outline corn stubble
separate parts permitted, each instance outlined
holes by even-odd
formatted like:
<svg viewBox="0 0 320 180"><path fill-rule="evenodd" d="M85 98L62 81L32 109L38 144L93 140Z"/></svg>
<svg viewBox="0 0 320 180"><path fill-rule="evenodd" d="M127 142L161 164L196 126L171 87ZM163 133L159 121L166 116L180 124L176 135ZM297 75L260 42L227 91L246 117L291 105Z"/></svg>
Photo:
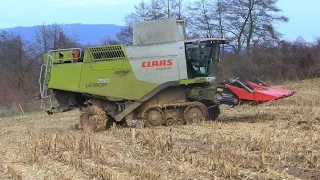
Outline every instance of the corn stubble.
<svg viewBox="0 0 320 180"><path fill-rule="evenodd" d="M319 164L320 152L320 108L319 79L300 82L283 84L286 88L296 90L297 94L290 98L264 104L258 107L246 106L233 108L223 107L221 116L214 122L199 122L194 124L176 127L138 128L121 128L113 127L109 130L97 133L85 133L73 128L79 114L75 112L56 115L52 117L36 115L28 118L2 119L1 122L17 122L15 127L1 134L6 138L0 140L1 149L0 154L0 177L11 179L314 179L320 176ZM33 128L22 129L21 124L35 123ZM66 128L57 127L58 122L64 122ZM37 126L37 122L43 124ZM0 123L4 127L5 123Z"/></svg>

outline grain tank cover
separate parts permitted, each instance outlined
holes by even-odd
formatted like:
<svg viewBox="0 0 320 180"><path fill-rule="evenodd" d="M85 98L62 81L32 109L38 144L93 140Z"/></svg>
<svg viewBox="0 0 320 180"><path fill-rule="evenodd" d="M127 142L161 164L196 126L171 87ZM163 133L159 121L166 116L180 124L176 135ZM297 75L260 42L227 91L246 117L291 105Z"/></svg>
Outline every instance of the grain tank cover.
<svg viewBox="0 0 320 180"><path fill-rule="evenodd" d="M183 41L187 39L186 34L185 28L185 24L183 20L169 19L164 20L149 21L134 23L133 28L133 45L153 44L158 43L175 42L179 41Z"/></svg>

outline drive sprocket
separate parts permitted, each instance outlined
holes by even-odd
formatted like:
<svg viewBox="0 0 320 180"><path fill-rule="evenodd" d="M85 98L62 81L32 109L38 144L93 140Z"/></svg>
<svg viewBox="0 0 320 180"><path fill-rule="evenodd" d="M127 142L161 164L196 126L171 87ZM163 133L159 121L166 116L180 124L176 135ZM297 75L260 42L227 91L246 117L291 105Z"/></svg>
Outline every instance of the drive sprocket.
<svg viewBox="0 0 320 180"><path fill-rule="evenodd" d="M203 120L207 120L208 118L208 113L207 108L204 104L200 103L195 103L190 105L185 109L184 114L184 118L186 122L190 124L195 122L199 122Z"/></svg>
<svg viewBox="0 0 320 180"><path fill-rule="evenodd" d="M80 117L80 124L83 131L88 132L93 132L104 131L106 128L107 121L108 119L105 112L100 108L94 105L90 105L92 106L87 107L84 112Z"/></svg>

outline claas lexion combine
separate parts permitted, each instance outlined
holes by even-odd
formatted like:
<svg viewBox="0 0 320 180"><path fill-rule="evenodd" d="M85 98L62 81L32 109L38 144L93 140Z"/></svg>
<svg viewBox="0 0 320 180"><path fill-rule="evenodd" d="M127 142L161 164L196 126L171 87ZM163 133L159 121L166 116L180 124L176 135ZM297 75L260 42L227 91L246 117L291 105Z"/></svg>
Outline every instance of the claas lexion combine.
<svg viewBox="0 0 320 180"><path fill-rule="evenodd" d="M84 51L78 48L51 50L44 55L44 62L42 66L39 80L41 101L49 114L56 112L63 112L79 107L83 112L80 118L80 127L87 131L102 131L114 123L124 125L131 120L142 120L146 126L175 125L181 125L201 120L213 120L217 118L220 112L219 105L224 104L234 106L247 103L256 104L288 97L292 95L293 91L270 86L258 79L250 82L242 82L238 79L217 83L215 80L216 66L219 61L220 45L227 42L224 38L187 39L184 22L180 20L170 19L135 23L133 28L133 45L128 46L122 45L114 45L89 47Z"/></svg>

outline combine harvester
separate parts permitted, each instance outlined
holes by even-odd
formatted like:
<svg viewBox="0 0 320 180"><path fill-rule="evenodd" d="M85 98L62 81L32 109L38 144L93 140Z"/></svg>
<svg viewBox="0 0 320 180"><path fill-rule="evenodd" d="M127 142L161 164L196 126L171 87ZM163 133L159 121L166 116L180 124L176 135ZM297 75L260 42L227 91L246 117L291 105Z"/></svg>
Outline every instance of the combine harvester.
<svg viewBox="0 0 320 180"><path fill-rule="evenodd" d="M260 80L242 83L239 79L217 83L215 79L216 65L219 61L220 45L227 42L224 38L187 39L184 22L179 20L169 19L135 23L133 31L133 46L116 45L89 47L84 52L79 48L51 50L44 55L44 63L41 69L41 75L39 80L41 101L48 113L67 111L79 107L83 112L80 118L80 125L84 131L99 131L104 130L114 123L125 125L128 120L143 120L145 125L149 126L172 125L181 125L200 120L213 120L217 118L220 112L219 105L224 104L234 106L246 103L257 104L268 101L281 99L293 95L292 91L275 87L268 86ZM58 104L53 107L51 99L55 99Z"/></svg>

